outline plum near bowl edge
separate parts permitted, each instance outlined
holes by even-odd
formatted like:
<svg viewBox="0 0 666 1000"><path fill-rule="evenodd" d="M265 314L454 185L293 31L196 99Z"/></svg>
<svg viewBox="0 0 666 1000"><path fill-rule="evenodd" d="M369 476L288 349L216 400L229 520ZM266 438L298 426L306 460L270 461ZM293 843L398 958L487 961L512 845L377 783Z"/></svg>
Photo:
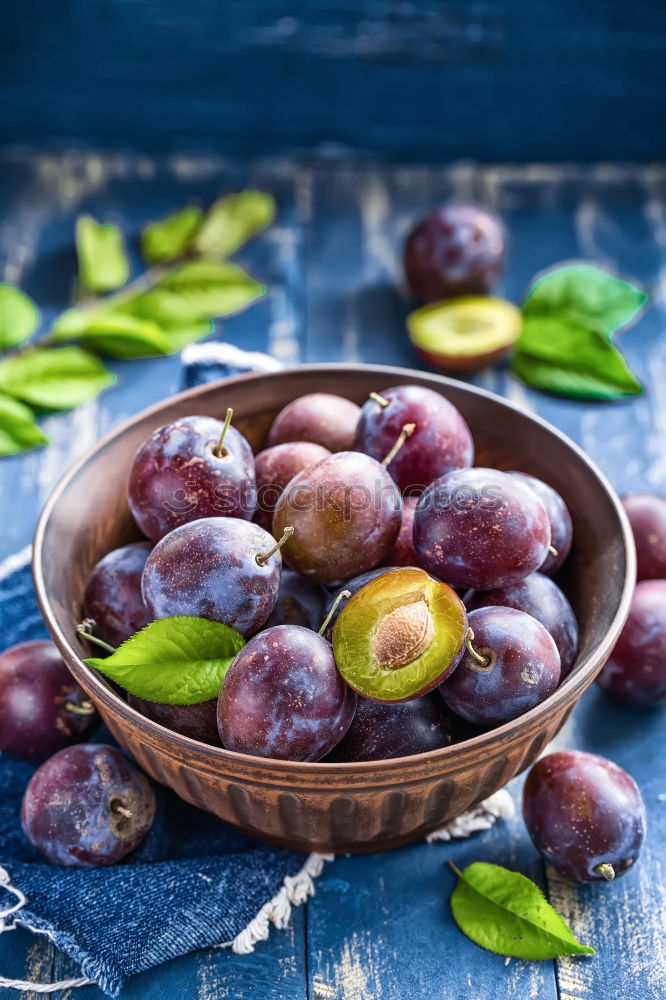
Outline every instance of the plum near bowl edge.
<svg viewBox="0 0 666 1000"><path fill-rule="evenodd" d="M612 487L580 449L544 421L483 390L435 375L380 366L318 365L268 374L240 376L184 392L138 415L103 439L66 474L46 504L35 535L34 568L37 594L48 627L73 674L91 696L114 735L147 772L186 799L262 840L304 850L347 852L373 851L416 841L504 785L510 778L533 762L559 729L604 663L627 616L635 574L635 553L627 520ZM302 763L256 758L197 743L170 731L134 711L106 680L82 662L87 653L75 632L85 582L94 564L109 550L140 538L125 503L123 476L138 445L159 425L192 412L219 417L233 405L236 425L258 451L273 417L287 402L309 391L339 392L361 404L377 386L416 383L441 392L459 408L475 434L479 462L507 469L518 467L551 483L569 505L575 525L574 547L565 569L565 586L581 626L580 652L572 673L548 700L518 719L461 743L415 756L368 763Z"/></svg>

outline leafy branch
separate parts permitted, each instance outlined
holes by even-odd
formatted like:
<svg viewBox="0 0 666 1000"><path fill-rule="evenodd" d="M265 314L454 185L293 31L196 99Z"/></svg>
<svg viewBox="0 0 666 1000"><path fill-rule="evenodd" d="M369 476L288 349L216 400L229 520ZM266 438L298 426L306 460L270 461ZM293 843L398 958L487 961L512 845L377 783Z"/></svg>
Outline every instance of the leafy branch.
<svg viewBox="0 0 666 1000"><path fill-rule="evenodd" d="M58 316L43 338L36 338L41 313L26 293L11 284L0 284L0 396L0 455L17 454L49 443L35 418L38 412L71 409L91 399L114 382L114 377L100 359L100 355L118 359L134 359L170 355L212 332L212 321L241 311L265 294L265 286L227 258L273 222L275 211L273 198L265 193L248 190L218 198L205 213L194 204L145 226L140 236L140 250L148 267L130 281L130 264L122 231L116 226L85 215L77 219L75 240L78 263L75 304Z"/></svg>

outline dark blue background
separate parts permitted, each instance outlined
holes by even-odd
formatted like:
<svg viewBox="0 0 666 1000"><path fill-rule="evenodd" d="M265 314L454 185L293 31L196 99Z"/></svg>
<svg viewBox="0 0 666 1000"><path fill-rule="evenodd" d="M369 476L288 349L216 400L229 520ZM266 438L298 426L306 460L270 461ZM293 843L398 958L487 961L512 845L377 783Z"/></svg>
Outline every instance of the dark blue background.
<svg viewBox="0 0 666 1000"><path fill-rule="evenodd" d="M246 154L339 145L405 160L436 160L465 157L490 161L561 160L654 160L665 154L666 61L664 57L666 6L659 0L415 0L62 0L24 0L7 6L0 24L0 102L5 143L60 147L72 144L152 150L193 148Z"/></svg>

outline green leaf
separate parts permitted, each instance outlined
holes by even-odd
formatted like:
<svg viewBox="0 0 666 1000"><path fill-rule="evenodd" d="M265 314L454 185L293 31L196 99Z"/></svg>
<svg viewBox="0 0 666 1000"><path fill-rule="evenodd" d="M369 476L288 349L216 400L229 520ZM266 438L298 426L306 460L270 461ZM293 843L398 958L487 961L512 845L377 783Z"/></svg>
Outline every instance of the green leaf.
<svg viewBox="0 0 666 1000"><path fill-rule="evenodd" d="M634 319L648 300L648 295L645 290L597 266L587 263L574 263L549 270L534 281L522 305L525 318L565 316L574 323L595 329L608 340L612 340L614 333Z"/></svg>
<svg viewBox="0 0 666 1000"><path fill-rule="evenodd" d="M92 398L115 381L114 377L97 358L77 347L58 347L47 349L38 349L0 361L0 390L38 408L49 410L71 409Z"/></svg>
<svg viewBox="0 0 666 1000"><path fill-rule="evenodd" d="M34 332L39 320L39 312L37 307L31 299L17 287L7 283L0 283L0 350L11 348L16 346L25 340Z"/></svg>
<svg viewBox="0 0 666 1000"><path fill-rule="evenodd" d="M90 658L84 662L97 669L129 692L145 699L167 704L194 704L217 697L229 666L234 657L244 645L244 640L236 631L225 625L194 617L182 616L154 621L127 640L108 658Z"/></svg>
<svg viewBox="0 0 666 1000"><path fill-rule="evenodd" d="M192 321L184 321L175 316L162 315L159 324L151 316L151 299L144 299L144 293L137 293L113 306L109 313L114 316L125 316L142 323L150 323L152 327L159 327L162 337L167 346L163 353L172 354L179 352L188 344L207 336L213 332L214 326L210 320Z"/></svg>
<svg viewBox="0 0 666 1000"><path fill-rule="evenodd" d="M188 206L182 210L149 224L143 229L140 242L142 254L147 262L151 264L159 263L176 258L187 250L199 228L203 215L201 209L197 206Z"/></svg>
<svg viewBox="0 0 666 1000"><path fill-rule="evenodd" d="M91 351L122 359L135 359L166 355L172 352L171 341L155 322L107 309L101 308L92 310L71 309L61 315L51 330L50 341L56 343L78 341Z"/></svg>
<svg viewBox="0 0 666 1000"><path fill-rule="evenodd" d="M161 325L182 326L230 315L241 310L265 294L265 286L256 281L238 266L229 262L204 258L188 262L175 268L151 290L140 294L134 302L134 309L142 316L152 319Z"/></svg>
<svg viewBox="0 0 666 1000"><path fill-rule="evenodd" d="M532 388L581 399L611 399L641 394L642 387L615 346L597 330L578 324L566 317L537 317L529 316L524 319L523 330L512 361L512 371Z"/></svg>
<svg viewBox="0 0 666 1000"><path fill-rule="evenodd" d="M22 403L0 392L0 456L5 456L22 453L49 444L49 439L37 425L32 411Z"/></svg>
<svg viewBox="0 0 666 1000"><path fill-rule="evenodd" d="M227 195L217 200L209 209L193 242L194 248L200 252L213 254L226 257L238 250L245 242L271 224L275 215L275 202L272 196L264 192L245 190L239 193Z"/></svg>
<svg viewBox="0 0 666 1000"><path fill-rule="evenodd" d="M475 943L496 954L530 960L545 960L573 954L594 955L595 950L579 943L563 919L546 900L539 888L529 878L496 865L485 863L472 863L461 874L451 897L451 908L454 919L460 930Z"/></svg>
<svg viewBox="0 0 666 1000"><path fill-rule="evenodd" d="M80 283L85 290L96 293L101 293L111 291L124 285L129 276L129 264L124 245L123 235L119 228L112 224L101 224L90 216L85 215L78 218L76 226L76 246L78 258Z"/></svg>

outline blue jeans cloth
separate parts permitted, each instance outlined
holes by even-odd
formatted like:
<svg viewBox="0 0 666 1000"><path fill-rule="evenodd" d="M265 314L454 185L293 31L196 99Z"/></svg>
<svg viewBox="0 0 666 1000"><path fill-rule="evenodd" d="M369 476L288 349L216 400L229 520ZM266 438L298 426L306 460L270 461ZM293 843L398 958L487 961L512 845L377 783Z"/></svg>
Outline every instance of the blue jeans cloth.
<svg viewBox="0 0 666 1000"><path fill-rule="evenodd" d="M295 875L304 865L305 855L261 845L211 816L184 803L166 789L157 787L158 807L155 822L145 841L119 865L107 868L78 870L53 866L32 848L20 829L21 796L35 767L0 756L0 863L10 875L12 885L24 892L27 902L16 915L21 925L48 932L55 945L72 957L85 975L114 997L128 977L190 951L232 941L280 889L285 877ZM8 574L0 569L0 649L46 635L33 592L28 562ZM194 358L185 370L189 384L233 373L220 358L213 365L210 352L207 359ZM0 888L0 911L13 904L11 893ZM112 742L103 729L94 740ZM243 370L234 352L235 370ZM256 363L245 365L246 370L260 366Z"/></svg>

